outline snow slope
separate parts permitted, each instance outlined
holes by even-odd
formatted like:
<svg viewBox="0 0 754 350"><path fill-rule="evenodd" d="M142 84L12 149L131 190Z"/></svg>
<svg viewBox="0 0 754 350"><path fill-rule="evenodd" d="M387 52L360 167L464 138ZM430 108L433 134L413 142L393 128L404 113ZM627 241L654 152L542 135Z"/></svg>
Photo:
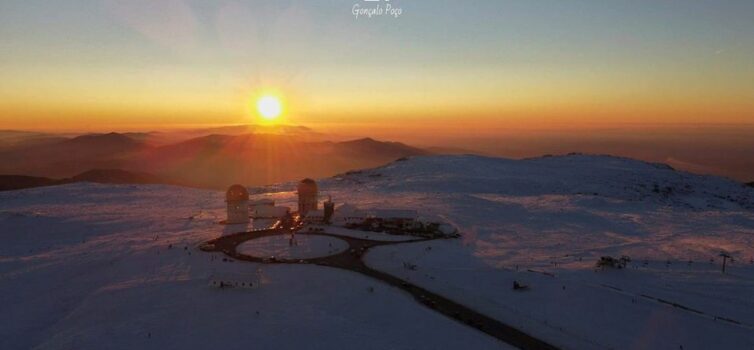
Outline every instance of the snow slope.
<svg viewBox="0 0 754 350"><path fill-rule="evenodd" d="M727 179L678 172L664 165L608 156L571 155L520 160L464 156L416 157L378 168L348 173L319 183L324 192L364 207L416 208L426 215L439 215L457 226L463 234L462 242L446 241L377 248L366 257L369 264L467 304L567 348L668 348L701 349L714 347L747 349L754 346L754 217L754 190ZM595 260L604 255L631 255L633 262L626 271L594 271ZM718 254L724 249L736 259L726 275L721 274ZM513 280L533 285L529 293L514 292L511 287ZM418 266L417 271L404 269L404 261ZM718 319L731 319L741 325ZM670 302L687 308L672 307Z"/></svg>
<svg viewBox="0 0 754 350"><path fill-rule="evenodd" d="M416 208L424 216L438 215L459 228L463 238L374 248L366 257L368 265L412 281L567 349L709 348L754 349L754 269L754 190L725 179L677 172L665 166L614 157L573 155L522 160L461 156L415 157L378 168L353 172L318 182L323 193L365 208ZM273 347L280 348L504 348L504 344L444 317L414 302L408 295L357 274L315 266L261 266L263 287L251 290L217 290L206 286L209 276L219 274L255 274L260 265L242 262L222 262L222 256L199 252L194 246L207 239L244 228L214 224L223 216L223 193L166 186L127 186L76 184L0 193L0 345L2 349L51 348L209 348ZM277 204L294 206L293 183L253 188L254 197L274 198ZM593 265L599 256L627 254L634 259L627 270L595 271ZM719 273L719 252L726 249L735 259L726 275ZM510 288L514 280L530 285L530 291L516 293ZM404 261L417 265L416 271L404 268Z"/></svg>
<svg viewBox="0 0 754 350"><path fill-rule="evenodd" d="M416 208L426 215L439 214L461 228L467 241L477 245L477 253L498 265L531 264L532 259L549 264L551 258L566 255L593 259L600 254L627 254L637 259L709 260L724 249L746 262L754 256L754 189L723 178L690 174L673 170L667 166L608 156L572 155L521 160L465 156L416 157L377 168L343 175L319 184L325 192L332 193L337 200L347 200L366 207L381 206Z"/></svg>
<svg viewBox="0 0 754 350"><path fill-rule="evenodd" d="M196 349L301 348L324 349L357 347L371 349L428 349L469 346L487 349L501 348L501 343L419 305L408 295L358 274L314 266L261 266L251 263L225 262L220 255L201 252L195 248L200 242L239 229L214 223L223 216L223 193L158 185L130 186L126 185L74 184L0 193L0 349ZM255 275L261 268L262 286L256 289L217 289L207 286L212 275Z"/></svg>

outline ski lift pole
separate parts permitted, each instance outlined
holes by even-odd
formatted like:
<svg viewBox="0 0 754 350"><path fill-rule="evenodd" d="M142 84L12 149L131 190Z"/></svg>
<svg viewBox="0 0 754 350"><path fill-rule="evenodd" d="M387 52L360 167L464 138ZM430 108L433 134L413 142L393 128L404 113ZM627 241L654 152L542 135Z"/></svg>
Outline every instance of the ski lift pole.
<svg viewBox="0 0 754 350"><path fill-rule="evenodd" d="M722 269L722 273L725 273L726 269L727 258L728 259L732 258L731 257L730 255L724 252L723 252L718 255L722 257L723 257Z"/></svg>

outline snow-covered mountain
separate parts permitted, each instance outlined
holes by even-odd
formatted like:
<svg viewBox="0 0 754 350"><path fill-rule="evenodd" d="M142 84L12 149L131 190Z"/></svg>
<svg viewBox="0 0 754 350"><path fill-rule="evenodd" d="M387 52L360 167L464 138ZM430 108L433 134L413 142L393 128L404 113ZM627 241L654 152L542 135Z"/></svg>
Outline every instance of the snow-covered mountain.
<svg viewBox="0 0 754 350"><path fill-rule="evenodd" d="M520 160L466 155L456 156L417 157L392 163L386 166L368 170L352 172L336 178L350 182L357 182L384 192L486 193L507 196L581 195L625 201L649 201L701 210L713 208L743 208L754 209L754 193L742 184L723 178L711 176L701 176L676 170L664 164L651 163L625 158L609 156L571 154L564 156L550 156Z"/></svg>
<svg viewBox="0 0 754 350"><path fill-rule="evenodd" d="M573 155L520 160L466 156L411 157L377 168L352 172L319 181L321 194L365 208L415 208L423 215L440 217L458 227L463 238L373 248L365 258L368 265L415 283L565 349L713 348L748 349L754 347L754 194L754 189L726 179L679 172L666 166L607 156ZM424 307L402 292L364 276L320 266L274 265L224 261L219 253L204 253L195 248L200 242L244 228L216 225L224 215L223 192L157 185L107 185L82 183L0 193L0 342L1 349L198 348L371 348L375 349L504 348L508 345ZM227 273L261 275L262 287L251 290L219 290L207 287L209 276ZM280 204L294 206L293 182L251 189L255 197L274 198ZM604 255L629 255L633 260L625 270L594 271L595 260ZM718 255L724 249L735 260L722 275ZM511 290L513 280L531 286L526 292Z"/></svg>
<svg viewBox="0 0 754 350"><path fill-rule="evenodd" d="M725 178L698 175L674 170L669 166L616 157L575 154L571 155L515 160L474 156L439 156L410 158L377 168L347 173L322 182L325 191L334 192L334 197L368 206L391 206L418 208L428 214L441 214L461 227L468 235L475 234L484 238L497 237L516 246L500 246L501 250L517 247L529 250L541 245L560 241L562 251L557 253L573 254L593 251L597 254L622 252L653 259L700 259L713 257L726 248L748 260L754 256L753 217L754 211L754 189ZM515 251L506 254L528 260L532 258ZM725 242L737 242L734 248ZM574 247L566 251L566 242Z"/></svg>

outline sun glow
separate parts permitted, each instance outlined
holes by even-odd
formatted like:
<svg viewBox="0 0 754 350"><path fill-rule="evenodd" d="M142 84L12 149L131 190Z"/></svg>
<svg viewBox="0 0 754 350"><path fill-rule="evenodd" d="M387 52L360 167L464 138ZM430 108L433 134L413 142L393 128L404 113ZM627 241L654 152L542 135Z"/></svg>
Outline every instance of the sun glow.
<svg viewBox="0 0 754 350"><path fill-rule="evenodd" d="M270 95L266 95L259 98L256 104L259 115L265 120L270 121L277 119L281 115L282 111L282 104L279 98Z"/></svg>

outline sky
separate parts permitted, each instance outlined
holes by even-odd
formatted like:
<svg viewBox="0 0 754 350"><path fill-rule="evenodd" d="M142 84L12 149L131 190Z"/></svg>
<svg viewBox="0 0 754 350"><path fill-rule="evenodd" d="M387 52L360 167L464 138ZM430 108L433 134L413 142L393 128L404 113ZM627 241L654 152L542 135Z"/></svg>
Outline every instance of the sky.
<svg viewBox="0 0 754 350"><path fill-rule="evenodd" d="M2 0L0 8L0 129L82 130L135 129L214 124L256 123L253 100L262 94L277 94L284 102L283 122L339 130L370 130L387 135L399 126L404 134L429 130L434 133L482 132L494 134L498 130L549 128L577 129L635 124L753 124L754 116L754 1L639 1L449 1L391 0L390 6L401 9L400 16L354 17L353 8L385 7L388 2L340 1L232 1L132 0L70 1Z"/></svg>

